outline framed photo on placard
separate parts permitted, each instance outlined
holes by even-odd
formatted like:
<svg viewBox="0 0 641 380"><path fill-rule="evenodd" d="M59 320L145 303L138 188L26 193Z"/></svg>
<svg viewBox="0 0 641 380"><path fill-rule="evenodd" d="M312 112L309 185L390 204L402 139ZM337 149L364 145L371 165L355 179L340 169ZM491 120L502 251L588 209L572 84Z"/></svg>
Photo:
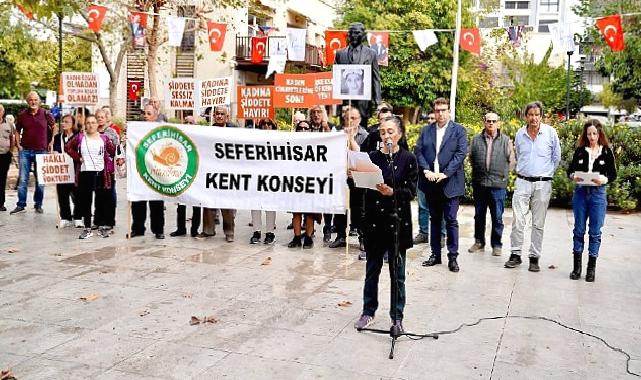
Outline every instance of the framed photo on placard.
<svg viewBox="0 0 641 380"><path fill-rule="evenodd" d="M335 64L333 67L333 99L356 100L371 100L371 65Z"/></svg>

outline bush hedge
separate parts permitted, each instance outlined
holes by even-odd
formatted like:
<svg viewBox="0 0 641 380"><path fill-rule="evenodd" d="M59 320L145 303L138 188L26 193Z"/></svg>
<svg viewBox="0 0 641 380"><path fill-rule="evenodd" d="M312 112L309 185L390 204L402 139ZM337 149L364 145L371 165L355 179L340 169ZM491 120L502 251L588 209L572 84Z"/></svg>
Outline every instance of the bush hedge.
<svg viewBox="0 0 641 380"><path fill-rule="evenodd" d="M641 128L631 128L623 124L607 126L605 130L615 155L618 175L617 180L608 185L608 201L611 208L627 211L638 209L641 204ZM553 178L553 191L550 204L557 206L570 207L574 185L566 174L566 170L572 157L578 138L584 123L580 121L571 121L567 123L561 123L556 121L551 123L559 135L562 154L562 160ZM406 131L408 143L413 150L423 125L406 125ZM524 123L518 120L510 120L502 124L501 131L513 139L516 132ZM469 160L465 160L466 180L466 192L465 197L467 202L472 202L471 169ZM468 140L471 141L472 136L482 130L482 124L465 124L468 134ZM514 189L515 174L511 172L508 184L508 204Z"/></svg>

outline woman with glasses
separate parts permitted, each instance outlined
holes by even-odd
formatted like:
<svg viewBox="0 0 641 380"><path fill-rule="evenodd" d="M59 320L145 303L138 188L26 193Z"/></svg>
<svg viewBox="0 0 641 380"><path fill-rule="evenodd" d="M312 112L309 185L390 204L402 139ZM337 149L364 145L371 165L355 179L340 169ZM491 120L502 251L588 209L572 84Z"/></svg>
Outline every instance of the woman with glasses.
<svg viewBox="0 0 641 380"><path fill-rule="evenodd" d="M588 245L588 261L585 281L592 283L595 279L595 269L601 243L601 229L604 223L607 206L607 196L606 185L616 179L617 174L614 156L600 121L592 119L585 124L570 165L567 170L568 175L576 184L572 202L574 217L573 244L573 270L570 274L570 279L577 280L581 278L582 262L582 256L584 248L584 237L587 223L589 240ZM589 176L591 180L584 180Z"/></svg>
<svg viewBox="0 0 641 380"><path fill-rule="evenodd" d="M92 200L95 193L96 210L94 216L94 224L99 227L100 237L109 237L108 221L112 219L111 215L115 209L111 192L112 177L114 170L112 158L115 153L115 147L107 136L99 133L97 119L92 114L85 118L85 131L78 134L65 145L65 150L73 159L76 164L76 179L79 214L83 219L85 228L79 237L81 239L86 239L93 236L91 228L91 212Z"/></svg>
<svg viewBox="0 0 641 380"><path fill-rule="evenodd" d="M288 245L289 248L297 248L302 246L304 250L313 248L314 244L312 237L314 233L314 221L321 223L321 214L311 213L302 213L294 212L292 216L292 223L294 234L292 241ZM311 132L311 127L309 122L305 120L301 120L296 125L295 132ZM305 226L305 234L303 238L302 234L302 229L301 224L304 219Z"/></svg>
<svg viewBox="0 0 641 380"><path fill-rule="evenodd" d="M402 119L394 116L383 119L379 131L382 141L389 142L376 151L368 153L372 162L382 170L384 182L376 185L376 190L366 189L363 225L364 241L367 258L362 315L355 324L356 329L360 330L372 324L378 305L378 282L386 251L390 254L395 261L390 261L390 273L395 269L397 282L392 284L390 313L392 325L403 331L402 321L405 302L405 272L406 250L413 246L412 231L411 200L415 197L418 171L415 155L406 150L400 148L399 143L403 135ZM393 254L398 246L397 255Z"/></svg>
<svg viewBox="0 0 641 380"><path fill-rule="evenodd" d="M273 244L275 239L274 231L275 229L276 211L264 211L265 215L265 237L263 243L267 245ZM261 213L262 215L262 210L251 210L252 225L254 229L253 235L250 239L250 244L258 244L261 238L262 222ZM270 119L266 118L259 121L255 129L268 130L277 130L276 123Z"/></svg>

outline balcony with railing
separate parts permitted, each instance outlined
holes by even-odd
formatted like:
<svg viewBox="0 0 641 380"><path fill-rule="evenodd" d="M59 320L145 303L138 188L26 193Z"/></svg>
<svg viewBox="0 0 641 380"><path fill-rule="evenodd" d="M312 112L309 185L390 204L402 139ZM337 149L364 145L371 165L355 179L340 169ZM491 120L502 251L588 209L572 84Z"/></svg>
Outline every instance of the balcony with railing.
<svg viewBox="0 0 641 380"><path fill-rule="evenodd" d="M268 37L262 62L257 64L251 63L251 36L237 36L236 40L235 59L239 66L249 66L253 65L258 66L266 66L270 58L270 47L276 44L280 46L286 47L286 37L282 36L272 36ZM292 64L301 64L312 68L319 69L322 65L319 53L320 48L306 43L305 50L305 60L301 62L293 61Z"/></svg>

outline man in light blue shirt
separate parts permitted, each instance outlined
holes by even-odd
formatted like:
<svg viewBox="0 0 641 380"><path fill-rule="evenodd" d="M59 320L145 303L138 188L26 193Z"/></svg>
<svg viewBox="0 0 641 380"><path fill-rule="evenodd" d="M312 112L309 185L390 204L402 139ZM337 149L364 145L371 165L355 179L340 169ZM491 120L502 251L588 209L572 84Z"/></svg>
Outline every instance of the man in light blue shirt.
<svg viewBox="0 0 641 380"><path fill-rule="evenodd" d="M528 271L536 272L540 270L538 263L542 248L544 227L547 210L552 190L552 179L561 157L561 150L558 136L555 129L548 125L541 123L543 112L543 106L539 101L526 104L525 111L527 125L519 129L515 136L515 150L517 161L516 171L517 175L512 203L513 213L513 218L511 238L511 254L509 259L505 264L505 268L514 268L521 264L521 253L526 219L531 211L532 224Z"/></svg>

